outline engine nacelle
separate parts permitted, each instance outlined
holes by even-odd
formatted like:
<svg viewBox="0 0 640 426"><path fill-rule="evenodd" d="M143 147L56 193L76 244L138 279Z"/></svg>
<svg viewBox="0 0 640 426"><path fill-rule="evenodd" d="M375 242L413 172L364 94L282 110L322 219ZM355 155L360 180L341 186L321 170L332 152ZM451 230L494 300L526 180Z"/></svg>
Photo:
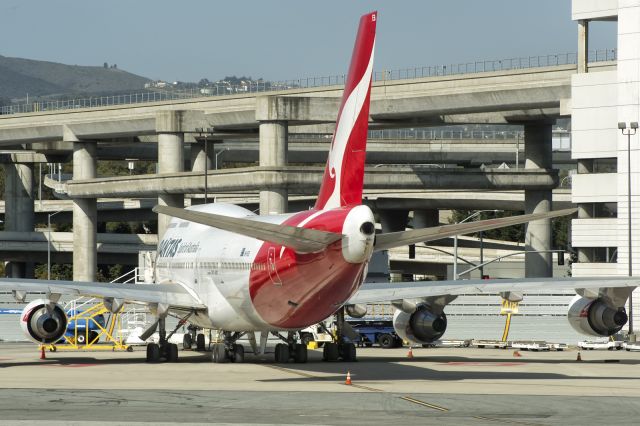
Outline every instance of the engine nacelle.
<svg viewBox="0 0 640 426"><path fill-rule="evenodd" d="M364 317L367 313L367 309L366 305L356 304L352 305L347 305L345 306L345 310L346 314L353 318L360 318Z"/></svg>
<svg viewBox="0 0 640 426"><path fill-rule="evenodd" d="M601 299L588 299L577 295L570 303L568 313L568 319L571 326L577 331L584 334L596 336L610 336L620 331L627 322L628 317L624 307L615 308L608 305Z"/></svg>
<svg viewBox="0 0 640 426"><path fill-rule="evenodd" d="M393 324L396 332L402 339L421 344L429 343L434 341L440 339L446 330L447 324L447 319L444 312L437 314L433 313L429 306L421 305L411 315L401 310L396 310L394 315Z"/></svg>
<svg viewBox="0 0 640 426"><path fill-rule="evenodd" d="M47 344L56 342L63 337L67 329L68 319L63 309L57 304L52 304L50 309L47 308L47 301L40 298L29 303L24 309L21 315L20 322L22 330L27 337L36 343L45 343Z"/></svg>

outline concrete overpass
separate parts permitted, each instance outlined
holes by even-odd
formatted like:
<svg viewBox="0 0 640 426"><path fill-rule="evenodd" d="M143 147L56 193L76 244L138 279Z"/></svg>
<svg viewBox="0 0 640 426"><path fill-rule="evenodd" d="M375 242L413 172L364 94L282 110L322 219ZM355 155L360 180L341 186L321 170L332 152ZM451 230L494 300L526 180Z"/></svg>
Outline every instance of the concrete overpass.
<svg viewBox="0 0 640 426"><path fill-rule="evenodd" d="M398 188L390 190L365 190L363 194L363 202L375 210L400 210L413 211L417 210L494 209L509 211L524 211L524 191L507 191L427 190L414 191ZM141 199L97 199L98 222L147 221L154 221L158 216L150 210L158 203L156 198ZM55 213L50 219L52 224L72 223L73 201L60 199L35 201L35 223L46 224L49 215ZM210 197L218 202L240 205L252 211L259 209L259 197L257 193L211 193ZM315 202L316 196L290 196L288 204L292 212L310 209ZM572 208L570 188L553 190L553 204L555 209ZM186 206L202 203L203 199L200 193L184 200ZM0 200L0 219L5 217L5 201Z"/></svg>
<svg viewBox="0 0 640 426"><path fill-rule="evenodd" d="M52 263L71 263L75 243L72 232L48 232L42 229L30 233L20 232L0 232L0 255L4 261L13 262L29 262L46 263L48 250L50 250ZM100 255L101 263L106 264L113 264L136 265L138 260L138 251L155 250L158 242L156 234L123 234L99 233L96 238L97 244L97 251Z"/></svg>
<svg viewBox="0 0 640 426"><path fill-rule="evenodd" d="M192 172L184 172L184 141L194 136L196 127L213 128L212 139L240 138L259 131L259 167L222 171L210 176L212 189L236 192L244 188L260 188L260 212L286 212L289 191L303 193L318 185L318 174L306 172L288 164L288 132L328 133L335 118L342 87L332 86L310 89L295 89L263 95L247 94L162 102L0 116L0 146L24 146L37 150L53 149L60 143L73 146L74 180L68 183L66 189L74 204L74 234L78 249L74 251L74 264L79 266L75 279L91 279L95 273L96 198L107 196L119 197L157 194L159 204L183 206L185 193L203 191L203 170L211 168L212 157L206 158L203 144L199 142L192 156ZM374 188L391 189L406 185L413 189L434 188L525 189L525 212L547 211L551 205L551 189L559 183L551 166L551 123L556 118L570 113L570 81L576 66L563 66L450 76L375 82L372 88L371 128L391 128L470 123L508 123L524 125L525 168L517 171L465 171L453 174L449 171L393 170L371 170L366 182ZM113 143L148 136L156 136L158 153L158 174L140 177L96 179L97 147L105 142ZM33 231L33 222L23 218L33 216L33 199L28 195L33 184L33 163L13 162L8 168L8 188L7 229L20 232ZM549 248L550 228L547 222L529 224L528 247L533 250ZM550 273L550 257L531 253L528 266L542 275ZM160 214L157 227L161 236L169 220ZM611 69L615 64L605 63L592 66L591 71ZM388 228L402 228L401 220L386 220Z"/></svg>
<svg viewBox="0 0 640 426"><path fill-rule="evenodd" d="M107 140L157 134L156 116L159 111L172 110L181 112L178 124L182 132L193 132L195 128L213 127L221 138L228 137L224 132L237 133L258 130L261 121L287 121L294 131L319 132L315 124L334 124L336 117L343 86L329 86L316 88L294 89L277 92L243 94L103 107L48 111L0 116L0 146L65 140L65 132L81 140ZM557 66L473 74L374 82L372 88L370 117L372 128L407 127L431 125L482 123L518 123L550 119L569 114L570 80L576 69L575 65ZM605 62L591 65L590 72L613 69L616 64ZM330 128L324 127L321 133L330 133Z"/></svg>

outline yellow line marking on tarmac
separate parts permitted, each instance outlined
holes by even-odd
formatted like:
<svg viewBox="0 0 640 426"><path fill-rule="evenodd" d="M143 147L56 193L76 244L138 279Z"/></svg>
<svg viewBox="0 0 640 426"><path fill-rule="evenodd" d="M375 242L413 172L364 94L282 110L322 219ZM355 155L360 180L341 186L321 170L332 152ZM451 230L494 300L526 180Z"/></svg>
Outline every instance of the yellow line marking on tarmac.
<svg viewBox="0 0 640 426"><path fill-rule="evenodd" d="M330 378L328 377L317 376L306 373L278 366L272 365L264 365L270 368L289 373L301 376L306 378L310 378L324 380L330 380ZM361 385L355 384L350 385L350 386L361 389L366 390L373 392L384 392L383 390Z"/></svg>
<svg viewBox="0 0 640 426"><path fill-rule="evenodd" d="M540 424L536 423L523 422L507 419L496 418L480 416L473 416L472 418L480 420L484 420L502 423L521 425L534 426L540 426Z"/></svg>
<svg viewBox="0 0 640 426"><path fill-rule="evenodd" d="M306 373L281 367L273 365L264 365L267 367L281 371L290 373L298 375L304 377L308 378L323 379L322 377L316 376Z"/></svg>
<svg viewBox="0 0 640 426"><path fill-rule="evenodd" d="M365 390L367 390L373 392L384 392L383 390L370 387L361 385L353 384L350 385L350 386Z"/></svg>
<svg viewBox="0 0 640 426"><path fill-rule="evenodd" d="M424 401L418 400L407 396L403 396L399 398L401 399L430 408L443 412L448 412L449 410L447 408L433 404L428 403Z"/></svg>

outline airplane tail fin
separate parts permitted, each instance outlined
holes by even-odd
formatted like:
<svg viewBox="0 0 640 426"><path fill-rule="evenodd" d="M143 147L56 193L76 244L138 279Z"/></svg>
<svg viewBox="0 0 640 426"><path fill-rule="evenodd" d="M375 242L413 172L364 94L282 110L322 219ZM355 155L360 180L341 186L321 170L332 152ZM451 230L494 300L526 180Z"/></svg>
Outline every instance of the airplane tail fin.
<svg viewBox="0 0 640 426"><path fill-rule="evenodd" d="M361 17L341 104L339 111L334 134L318 198L315 207L319 209L328 209L344 206L361 204L363 186L369 111L371 79L374 53L377 12L371 12Z"/></svg>

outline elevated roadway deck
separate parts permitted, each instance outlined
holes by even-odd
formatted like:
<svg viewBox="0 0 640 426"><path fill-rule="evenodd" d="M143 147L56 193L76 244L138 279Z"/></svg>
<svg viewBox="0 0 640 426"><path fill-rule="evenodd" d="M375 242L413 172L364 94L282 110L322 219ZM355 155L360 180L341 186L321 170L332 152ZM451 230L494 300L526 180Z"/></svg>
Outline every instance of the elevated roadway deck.
<svg viewBox="0 0 640 426"><path fill-rule="evenodd" d="M319 88L293 89L278 92L258 93L92 108L48 111L0 116L0 147L44 141L60 141L67 130L81 140L100 140L156 134L156 114L163 110L185 110L181 124L183 129L214 127L216 131L234 132L257 128L259 120L270 120L275 113L292 126L334 123L343 86L331 86ZM372 87L370 116L373 128L474 123L511 123L552 118L571 113L567 107L570 99L571 75L575 73L575 64L549 67L437 77L375 82ZM594 63L589 72L614 69L615 62Z"/></svg>

